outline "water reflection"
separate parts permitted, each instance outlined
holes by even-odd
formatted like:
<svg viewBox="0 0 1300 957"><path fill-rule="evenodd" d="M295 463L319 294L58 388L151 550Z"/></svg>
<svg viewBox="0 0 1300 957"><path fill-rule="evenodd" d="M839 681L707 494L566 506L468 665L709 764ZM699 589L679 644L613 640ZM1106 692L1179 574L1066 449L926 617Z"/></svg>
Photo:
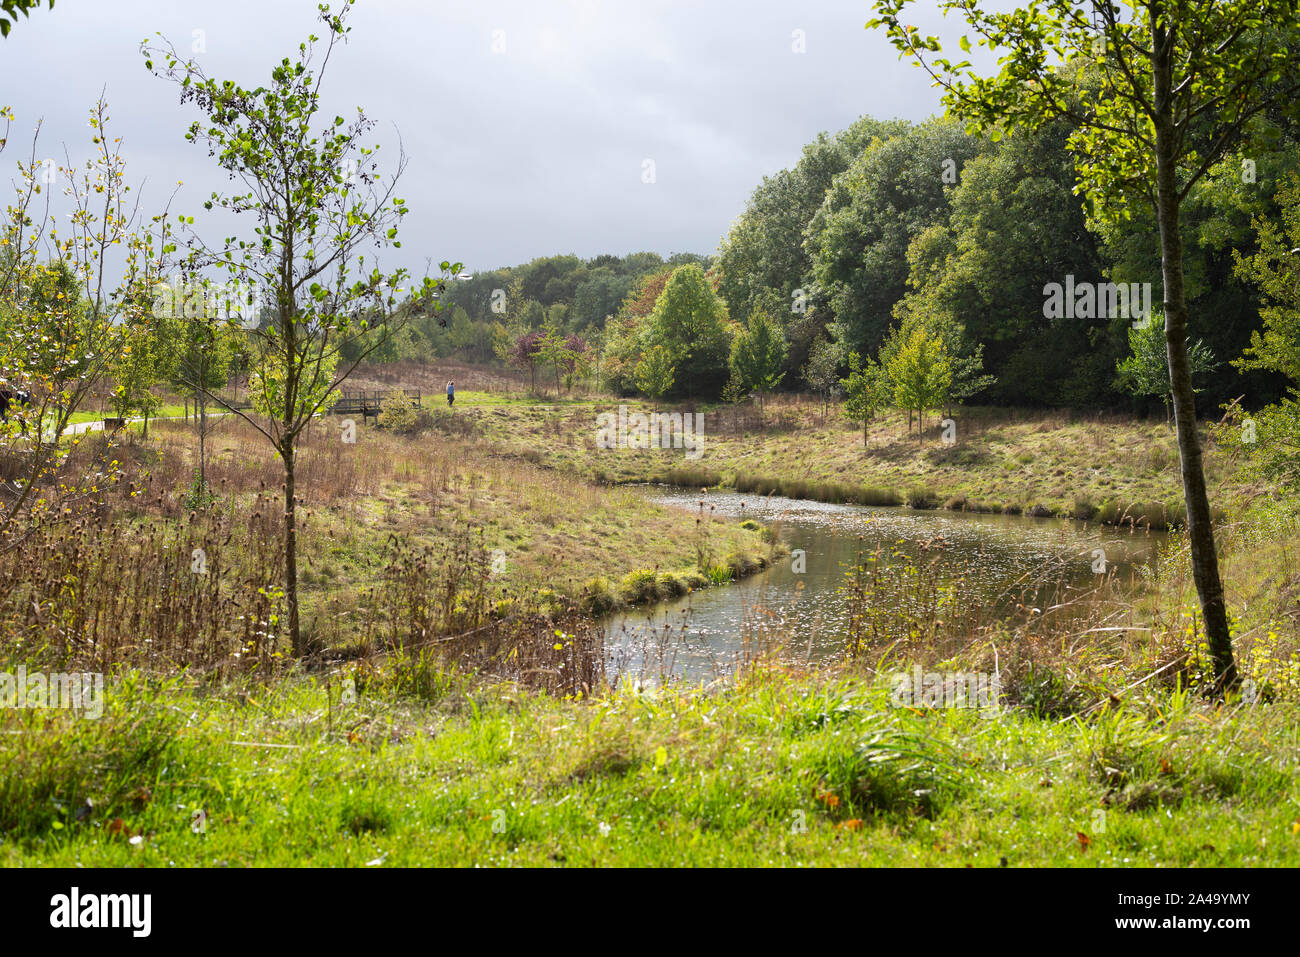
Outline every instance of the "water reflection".
<svg viewBox="0 0 1300 957"><path fill-rule="evenodd" d="M960 594L985 617L1024 615L1029 608L1051 609L1095 589L1104 578L1126 590L1141 588L1142 576L1169 535L1058 519L843 505L733 493L646 487L645 494L655 502L729 519L750 518L774 528L793 553L768 570L733 584L701 590L672 601L614 616L607 623L610 673L656 679L672 675L698 680L724 676L782 636L782 656L818 664L843 653L849 605L843 589L846 571L873 554L881 564L939 562L943 576L966 579Z"/></svg>

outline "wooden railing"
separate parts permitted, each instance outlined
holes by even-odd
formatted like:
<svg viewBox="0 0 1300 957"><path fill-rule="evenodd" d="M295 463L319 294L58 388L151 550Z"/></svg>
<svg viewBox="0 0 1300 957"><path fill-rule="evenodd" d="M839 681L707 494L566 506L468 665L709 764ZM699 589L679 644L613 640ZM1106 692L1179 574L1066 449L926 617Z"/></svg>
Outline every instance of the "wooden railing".
<svg viewBox="0 0 1300 957"><path fill-rule="evenodd" d="M338 415L361 415L364 421L371 416L377 417L385 401L397 391L403 391L413 407L420 408L422 396L420 392L406 392L402 390L387 391L383 390L363 391L343 391L340 398L331 408L331 413Z"/></svg>

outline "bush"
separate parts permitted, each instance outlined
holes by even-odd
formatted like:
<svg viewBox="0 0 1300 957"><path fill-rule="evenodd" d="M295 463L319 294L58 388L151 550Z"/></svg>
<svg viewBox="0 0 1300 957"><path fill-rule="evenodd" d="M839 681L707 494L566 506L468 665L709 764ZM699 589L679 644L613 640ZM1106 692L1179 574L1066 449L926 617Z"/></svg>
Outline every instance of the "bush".
<svg viewBox="0 0 1300 957"><path fill-rule="evenodd" d="M687 582L680 576L665 572L658 575L657 580L658 589L661 596L671 598L686 594L689 589Z"/></svg>
<svg viewBox="0 0 1300 957"><path fill-rule="evenodd" d="M937 504L933 490L923 486L914 486L905 493L905 503L909 508L918 509L928 509L935 508Z"/></svg>
<svg viewBox="0 0 1300 957"><path fill-rule="evenodd" d="M418 409L413 405L412 399L401 390L396 390L384 399L377 421L378 427L400 434L411 434L419 429Z"/></svg>
<svg viewBox="0 0 1300 957"><path fill-rule="evenodd" d="M614 610L619 604L619 599L607 579L602 576L589 581L584 587L581 598L581 605L588 614L595 616L601 616Z"/></svg>
<svg viewBox="0 0 1300 957"><path fill-rule="evenodd" d="M628 573L621 581L619 589L620 595L625 602L633 605L655 600L659 597L657 578L656 574L653 570L643 569Z"/></svg>

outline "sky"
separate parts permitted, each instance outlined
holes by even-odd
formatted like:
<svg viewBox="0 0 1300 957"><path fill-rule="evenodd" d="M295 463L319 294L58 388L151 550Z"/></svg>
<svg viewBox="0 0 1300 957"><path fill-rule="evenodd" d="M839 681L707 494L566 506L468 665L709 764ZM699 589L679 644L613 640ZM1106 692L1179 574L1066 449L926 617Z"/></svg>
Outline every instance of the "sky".
<svg viewBox="0 0 1300 957"><path fill-rule="evenodd" d="M925 73L899 58L882 34L864 29L872 10L865 0L477 0L356 0L348 43L332 58L325 82L326 119L363 107L375 121L381 169L394 170L399 142L410 160L397 190L412 210L401 226L402 249L387 252L382 263L424 271L424 260L464 262L469 270L508 265L555 253L713 252L761 178L792 165L817 132L842 129L862 115L918 121L940 110L939 97ZM176 88L145 71L139 43L160 33L214 76L254 87L315 28L316 0L59 0L18 23L0 46L0 104L10 104L18 118L0 163L12 179L13 163L38 119L44 122L38 155L90 155L87 112L103 90L109 103L112 133L123 138L130 181L142 184L145 208L160 207L180 180L172 211L191 213L205 237L202 200L228 182L204 148L185 142L184 132L198 111L180 104ZM960 31L924 1L912 19L923 31L952 39ZM214 240L226 234L223 223L209 224Z"/></svg>

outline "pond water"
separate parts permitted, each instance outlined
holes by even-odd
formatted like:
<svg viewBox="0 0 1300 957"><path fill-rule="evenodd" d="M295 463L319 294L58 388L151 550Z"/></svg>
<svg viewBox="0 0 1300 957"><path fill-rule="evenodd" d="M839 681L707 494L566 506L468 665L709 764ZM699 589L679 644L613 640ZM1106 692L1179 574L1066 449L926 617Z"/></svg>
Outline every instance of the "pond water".
<svg viewBox="0 0 1300 957"><path fill-rule="evenodd" d="M779 639L782 657L818 664L843 655L851 601L843 589L849 569L875 553L877 563L930 566L940 578L963 578L962 601L980 608L982 618L1023 616L1029 608L1049 609L1094 591L1102 581L1123 591L1140 591L1146 570L1169 537L1166 533L1091 524L1064 519L833 504L732 492L645 486L642 493L653 501L704 516L754 520L771 527L792 552L766 570L731 584L699 590L674 600L612 616L605 622L610 674L656 681L672 676L696 681L731 675L736 666Z"/></svg>

